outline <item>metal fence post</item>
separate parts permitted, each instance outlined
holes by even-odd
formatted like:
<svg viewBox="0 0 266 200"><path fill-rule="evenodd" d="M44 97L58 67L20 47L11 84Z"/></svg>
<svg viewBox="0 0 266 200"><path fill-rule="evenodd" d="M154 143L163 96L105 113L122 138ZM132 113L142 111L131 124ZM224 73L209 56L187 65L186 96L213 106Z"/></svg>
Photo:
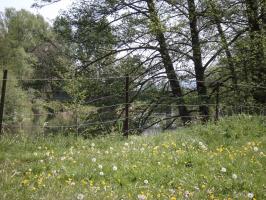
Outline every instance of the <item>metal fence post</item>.
<svg viewBox="0 0 266 200"><path fill-rule="evenodd" d="M6 89L7 75L8 71L6 70L5 69L3 75L2 88L1 95L0 110L0 135L4 134L3 133L3 123L4 107L5 99Z"/></svg>

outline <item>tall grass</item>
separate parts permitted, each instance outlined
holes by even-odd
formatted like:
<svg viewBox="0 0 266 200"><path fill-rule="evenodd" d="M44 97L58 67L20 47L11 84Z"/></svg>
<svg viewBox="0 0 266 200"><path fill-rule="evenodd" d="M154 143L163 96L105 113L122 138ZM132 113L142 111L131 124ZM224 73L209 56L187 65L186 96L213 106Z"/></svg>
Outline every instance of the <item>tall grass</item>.
<svg viewBox="0 0 266 200"><path fill-rule="evenodd" d="M265 117L247 116L243 115L221 119L217 124L196 125L173 133L164 133L154 136L132 136L127 140L115 134L109 136L87 140L80 137L63 136L37 137L22 135L4 136L0 142L0 199L58 199L172 199L255 199L266 199L266 177L265 173L266 159L266 130Z"/></svg>

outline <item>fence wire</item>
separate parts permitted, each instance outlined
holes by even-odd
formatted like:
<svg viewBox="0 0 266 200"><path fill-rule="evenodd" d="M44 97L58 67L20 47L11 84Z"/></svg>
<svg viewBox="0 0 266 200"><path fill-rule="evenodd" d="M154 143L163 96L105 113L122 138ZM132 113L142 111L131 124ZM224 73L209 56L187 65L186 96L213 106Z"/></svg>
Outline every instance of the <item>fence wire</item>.
<svg viewBox="0 0 266 200"><path fill-rule="evenodd" d="M202 95L190 96L187 101L190 103L177 103L179 99L184 99L184 97L177 97L161 95L148 98L148 100L135 99L125 102L125 95L127 92L131 98L135 95L142 94L143 90L128 88L122 88L122 92L116 92L116 94L106 94L102 96L92 96L84 100L78 102L68 97L66 102L61 98L52 98L38 97L42 100L47 103L55 101L62 104L68 103L73 108L63 108L59 110L54 109L54 111L25 113L16 112L12 113L5 113L3 125L5 131L16 129L28 131L27 129L37 130L49 132L49 129L58 129L59 131L72 129L83 132L87 129L108 129L109 131L114 127L118 130L122 131L124 122L129 119L130 127L128 131L143 131L154 126L167 126L167 123L177 123L181 124L181 118L190 118L194 121L207 117L214 120L217 116L225 116L244 113L249 114L253 114L266 115L265 106L239 104L241 105L229 105L220 101L213 103L214 100L204 103L196 102L201 98L209 98L209 95ZM142 82L157 79L168 82L172 80L164 76L150 78L143 76L115 76L111 77L89 77L84 80L101 81L112 80L123 81L127 78L133 80L138 80ZM76 78L45 78L41 79L5 79L7 82L12 81L38 81L51 83L52 82L61 82L76 81ZM195 84L199 83L212 84L221 84L221 81L207 81L185 80L178 80L187 84ZM266 89L265 85L255 85L238 83L237 86L242 87L244 91L247 88L255 88ZM209 115L201 115L197 109L201 106L206 106L211 110ZM177 109L184 106L189 109L187 113L191 114L186 116L181 116ZM47 94L66 93L63 89L59 90L41 91L44 96ZM127 105L129 108L129 116L125 116L125 111ZM79 109L79 106L90 106L87 111L83 108ZM117 98L118 102L112 104L112 101ZM20 106L28 106L32 103L27 104L20 104ZM13 120L16 118L20 118L20 120ZM153 98L154 102L149 101ZM42 121L38 118L44 118ZM223 98L221 95L219 98Z"/></svg>

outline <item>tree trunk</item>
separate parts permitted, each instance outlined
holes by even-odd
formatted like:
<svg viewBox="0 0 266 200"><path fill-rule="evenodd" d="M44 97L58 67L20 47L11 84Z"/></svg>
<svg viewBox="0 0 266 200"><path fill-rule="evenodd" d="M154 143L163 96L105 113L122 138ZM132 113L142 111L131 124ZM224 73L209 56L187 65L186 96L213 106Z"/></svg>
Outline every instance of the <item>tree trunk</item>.
<svg viewBox="0 0 266 200"><path fill-rule="evenodd" d="M152 26L152 31L155 35L160 47L160 49L159 49L162 59L167 76L168 80L169 80L171 89L173 94L177 98L179 113L184 124L192 120L191 119L191 118L187 108L185 105L185 101L184 101L181 87L176 75L172 61L167 47L166 39L163 32L159 18L155 9L155 7L154 0L147 0L148 9Z"/></svg>
<svg viewBox="0 0 266 200"><path fill-rule="evenodd" d="M202 116L202 121L207 121L209 118L209 110L207 92L207 88L205 82L205 78L204 76L205 70L202 63L202 58L201 47L199 37L199 33L197 25L197 18L194 0L187 0L188 4L189 20L192 43L193 58L196 77L197 85L197 89L199 100L200 105L199 106L199 111Z"/></svg>

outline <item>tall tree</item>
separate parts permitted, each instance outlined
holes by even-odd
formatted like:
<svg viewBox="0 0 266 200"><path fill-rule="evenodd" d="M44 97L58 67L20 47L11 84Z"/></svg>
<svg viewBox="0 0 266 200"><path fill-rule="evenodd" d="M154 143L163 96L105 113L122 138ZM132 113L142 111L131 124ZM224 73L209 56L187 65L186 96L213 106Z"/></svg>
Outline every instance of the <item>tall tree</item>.
<svg viewBox="0 0 266 200"><path fill-rule="evenodd" d="M154 33L159 44L159 50L169 82L170 82L171 90L174 96L177 97L177 101L179 105L179 112L183 122L185 123L191 120L190 116L184 101L183 96L182 90L177 76L170 56L169 53L165 36L163 32L163 26L160 21L156 11L155 9L155 5L153 0L147 0L148 10L150 19L152 23L151 25L152 29L153 34Z"/></svg>
<svg viewBox="0 0 266 200"><path fill-rule="evenodd" d="M188 4L189 20L191 36L191 41L193 53L193 58L195 70L197 85L198 97L199 95L200 103L199 110L202 116L204 121L207 121L209 117L208 99L207 94L207 89L205 81L205 74L204 76L205 69L202 63L202 57L200 40L199 36L198 23L196 8L194 0L188 0L187 2Z"/></svg>

